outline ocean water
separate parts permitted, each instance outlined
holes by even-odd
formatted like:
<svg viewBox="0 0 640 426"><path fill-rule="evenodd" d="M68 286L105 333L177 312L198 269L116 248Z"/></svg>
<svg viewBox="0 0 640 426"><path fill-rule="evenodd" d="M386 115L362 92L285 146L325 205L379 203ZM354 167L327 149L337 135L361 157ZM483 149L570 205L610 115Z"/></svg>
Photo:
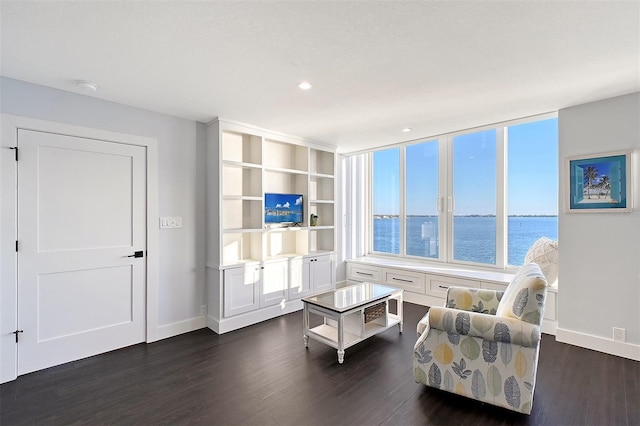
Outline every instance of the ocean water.
<svg viewBox="0 0 640 426"><path fill-rule="evenodd" d="M490 264L495 264L496 250L496 217L456 216L454 220L454 259L458 260ZM532 244L539 238L543 236L556 240L558 236L557 225L557 217L511 216L508 220L508 264L513 265L522 265L527 251ZM408 255L432 258L438 258L438 248L437 240L438 234L437 217L420 216L407 218L407 244L406 249ZM374 251L399 254L399 218L374 218Z"/></svg>

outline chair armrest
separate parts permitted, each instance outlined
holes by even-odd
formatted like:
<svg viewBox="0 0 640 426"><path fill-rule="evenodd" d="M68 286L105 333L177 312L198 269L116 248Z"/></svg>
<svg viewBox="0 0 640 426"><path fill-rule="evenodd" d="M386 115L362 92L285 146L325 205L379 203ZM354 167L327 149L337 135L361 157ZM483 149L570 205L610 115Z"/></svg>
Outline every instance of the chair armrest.
<svg viewBox="0 0 640 426"><path fill-rule="evenodd" d="M455 334L477 337L491 341L516 344L527 347L536 347L540 341L541 331L539 326L517 319L467 311L442 307L431 307L428 313L428 327Z"/></svg>
<svg viewBox="0 0 640 426"><path fill-rule="evenodd" d="M488 289L482 289L452 286L447 289L446 300L446 307L469 311L483 313L494 314L505 291L500 291Z"/></svg>

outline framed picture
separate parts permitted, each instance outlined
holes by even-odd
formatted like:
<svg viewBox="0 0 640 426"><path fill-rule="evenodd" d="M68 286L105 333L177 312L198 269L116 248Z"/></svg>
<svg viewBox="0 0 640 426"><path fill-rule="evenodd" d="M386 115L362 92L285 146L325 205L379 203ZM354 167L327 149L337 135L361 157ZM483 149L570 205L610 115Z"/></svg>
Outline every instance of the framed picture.
<svg viewBox="0 0 640 426"><path fill-rule="evenodd" d="M567 211L571 213L618 212L628 212L632 210L631 189L631 151L572 157L567 159L569 174L569 187L567 205Z"/></svg>

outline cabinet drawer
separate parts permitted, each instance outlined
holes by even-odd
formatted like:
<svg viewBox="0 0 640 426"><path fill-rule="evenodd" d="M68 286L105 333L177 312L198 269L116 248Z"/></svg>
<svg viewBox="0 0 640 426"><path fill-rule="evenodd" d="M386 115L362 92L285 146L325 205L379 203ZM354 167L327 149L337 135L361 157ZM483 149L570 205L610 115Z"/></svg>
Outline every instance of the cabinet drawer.
<svg viewBox="0 0 640 426"><path fill-rule="evenodd" d="M351 280L360 282L364 282L381 283L381 268L373 267L370 266L353 264L349 263L348 266L348 280Z"/></svg>
<svg viewBox="0 0 640 426"><path fill-rule="evenodd" d="M472 280L440 276L429 276L427 294L437 297L444 298L446 297L447 288L454 286L459 287L476 288L480 288L480 282Z"/></svg>
<svg viewBox="0 0 640 426"><path fill-rule="evenodd" d="M384 284L403 289L416 293L425 294L426 288L426 283L425 274L399 270L383 268Z"/></svg>

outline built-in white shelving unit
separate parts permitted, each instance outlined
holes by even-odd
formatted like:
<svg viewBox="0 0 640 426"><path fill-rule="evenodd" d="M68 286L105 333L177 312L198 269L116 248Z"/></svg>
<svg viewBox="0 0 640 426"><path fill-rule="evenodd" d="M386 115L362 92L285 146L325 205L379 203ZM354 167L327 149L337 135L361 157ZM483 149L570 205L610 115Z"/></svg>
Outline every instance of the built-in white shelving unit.
<svg viewBox="0 0 640 426"><path fill-rule="evenodd" d="M331 149L308 143L304 140L244 124L216 118L208 125L207 142L207 224L207 264L209 300L208 324L215 332L225 332L273 316L270 307L291 302L291 310L301 309L299 298L312 292L335 287L334 256L336 240L336 153ZM267 225L264 220L264 193L299 194L303 195L303 221L295 226L281 227ZM317 224L311 226L310 217L317 214ZM281 283L269 282L287 280L284 289ZM278 316L285 311L274 311Z"/></svg>

